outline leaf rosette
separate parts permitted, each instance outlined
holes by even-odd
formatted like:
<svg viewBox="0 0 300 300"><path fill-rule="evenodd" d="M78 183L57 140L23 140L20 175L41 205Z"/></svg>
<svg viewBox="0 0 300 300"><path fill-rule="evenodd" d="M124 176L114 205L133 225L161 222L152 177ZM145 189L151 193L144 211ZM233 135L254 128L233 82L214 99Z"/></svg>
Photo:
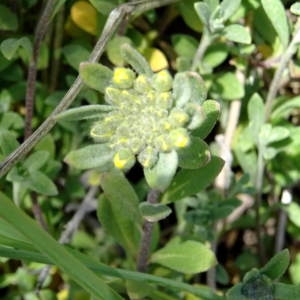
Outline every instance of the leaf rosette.
<svg viewBox="0 0 300 300"><path fill-rule="evenodd" d="M189 165L186 161L189 157L193 161L202 160L208 162L209 151L205 143L199 143L199 139L205 137L213 127L219 115L220 105L215 101L206 99L206 89L200 76L193 72L180 72L173 77L166 69L153 74L149 65L142 55L126 43L121 52L125 62L129 64L131 68L127 67L117 67L112 71L103 65L94 63L82 63L80 67L80 75L85 84L104 93L105 105L94 105L90 108L82 107L72 109L61 114L58 118L77 119L96 119L91 127L90 134L96 143L105 144L110 151L111 156L106 154L105 158L110 160L116 169L129 170L137 161L143 166L144 170L151 170L166 161L174 166L166 166L175 171L182 160L179 156L184 155L184 166ZM67 162L80 168L84 155L76 156L73 151L66 158ZM195 168L199 167L202 163L195 163ZM169 154L172 159L168 159L164 154ZM100 166L97 158L95 167ZM90 158L88 166L93 163ZM84 161L81 168L85 168ZM191 137L194 133L197 137ZM107 162L102 164L107 166Z"/></svg>

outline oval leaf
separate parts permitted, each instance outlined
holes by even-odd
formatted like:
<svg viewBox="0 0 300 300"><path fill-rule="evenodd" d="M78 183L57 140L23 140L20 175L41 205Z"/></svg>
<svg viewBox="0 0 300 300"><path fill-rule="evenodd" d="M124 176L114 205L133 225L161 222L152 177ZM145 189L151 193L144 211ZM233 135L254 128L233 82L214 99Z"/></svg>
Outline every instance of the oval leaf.
<svg viewBox="0 0 300 300"><path fill-rule="evenodd" d="M24 162L23 167L31 171L40 169L47 161L49 159L50 155L48 151L37 151L29 156Z"/></svg>
<svg viewBox="0 0 300 300"><path fill-rule="evenodd" d="M90 87L103 93L104 92L106 87L110 84L113 74L113 73L110 69L103 65L96 63L89 63L85 62L80 64L79 72L81 77L86 85Z"/></svg>
<svg viewBox="0 0 300 300"><path fill-rule="evenodd" d="M72 151L67 155L64 161L68 164L74 167L79 169L83 169L100 168L101 171L106 171L112 168L113 164L112 163L113 153L109 147L105 144L96 144L94 145L90 145L80 149Z"/></svg>
<svg viewBox="0 0 300 300"><path fill-rule="evenodd" d="M225 38L226 38L231 41L244 44L250 44L251 42L251 36L248 30L244 26L237 24L233 24L228 26L224 28Z"/></svg>
<svg viewBox="0 0 300 300"><path fill-rule="evenodd" d="M272 24L279 37L279 38L285 50L287 46L289 41L289 29L288 24L287 17L285 13L285 9L283 5L281 0L261 0L262 5L264 10Z"/></svg>
<svg viewBox="0 0 300 300"><path fill-rule="evenodd" d="M195 170L190 170L184 169L178 172L169 188L166 191L163 196L162 201L163 203L167 203L176 201L188 196L195 194L206 188L210 184L212 183L215 178L221 170L223 166L224 162L221 158L213 156L210 161L206 166Z"/></svg>
<svg viewBox="0 0 300 300"><path fill-rule="evenodd" d="M56 187L52 181L45 175L41 172L34 170L30 171L29 178L27 184L30 189L37 192L41 194L50 196L57 195L58 192Z"/></svg>
<svg viewBox="0 0 300 300"><path fill-rule="evenodd" d="M178 156L176 152L177 151L173 151L168 153L159 153L159 157L157 162L153 168L144 168L144 172L145 178L147 182L152 189L157 189L163 192L169 186L176 172L178 164Z"/></svg>
<svg viewBox="0 0 300 300"><path fill-rule="evenodd" d="M163 219L164 219L170 215L172 211L168 206L163 204L157 203L142 202L139 206L140 211L144 219L145 219L149 222L157 222Z"/></svg>
<svg viewBox="0 0 300 300"><path fill-rule="evenodd" d="M173 242L169 244L163 248L155 252L151 257L150 261L153 263L157 263L172 269L176 271L181 272L187 274L193 274L206 271L212 267L216 264L216 259L214 254L208 247L201 243L196 241L189 240L182 243Z"/></svg>
<svg viewBox="0 0 300 300"><path fill-rule="evenodd" d="M87 119L98 118L100 117L102 113L105 113L110 111L114 108L113 107L109 105L85 105L87 106L83 106L67 110L61 113L56 116L56 119L61 120L70 121L74 121Z"/></svg>
<svg viewBox="0 0 300 300"><path fill-rule="evenodd" d="M97 213L100 220L106 231L112 235L126 250L130 255L135 256L138 250L141 230L142 220L138 207L139 200L132 186L125 177L122 172L118 172L108 172L101 175L100 183L104 193L104 197L101 199Z"/></svg>
<svg viewBox="0 0 300 300"><path fill-rule="evenodd" d="M209 162L211 156L208 145L202 140L201 139L196 137L192 137L191 139L191 143L187 147L177 150L179 161L179 166L183 168L190 169L196 169L205 165Z"/></svg>
<svg viewBox="0 0 300 300"><path fill-rule="evenodd" d="M216 92L219 96L225 100L235 100L243 98L245 94L244 85L240 82L235 73L231 72L227 72L218 75L212 88L213 92Z"/></svg>

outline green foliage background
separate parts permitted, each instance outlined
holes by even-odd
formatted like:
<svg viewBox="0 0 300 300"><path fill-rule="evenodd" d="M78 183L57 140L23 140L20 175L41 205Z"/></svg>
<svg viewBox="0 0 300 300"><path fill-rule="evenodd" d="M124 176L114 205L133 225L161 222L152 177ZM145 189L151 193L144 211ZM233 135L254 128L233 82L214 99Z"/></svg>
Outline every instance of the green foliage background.
<svg viewBox="0 0 300 300"><path fill-rule="evenodd" d="M26 300L105 299L178 299L283 300L300 297L300 256L298 252L300 204L298 194L300 174L299 83L300 3L286 0L207 0L161 1L156 9L147 9L124 18L115 34L108 41L98 66L87 62L96 42L110 25L110 12L126 2L119 0L55 0L48 14L49 25L36 58L37 79L32 81L35 86L33 128L37 129L56 108L74 82L79 74L84 82L70 109L51 119L57 125L37 143L29 154L10 166L9 157L24 142L25 116L29 109L24 99L30 89L29 71L35 59L36 44L39 38L37 23L47 1L25 0L4 0L0 6L0 173L8 163L9 171L0 178L0 299ZM174 79L172 96L201 104L199 111L200 126L194 130L189 147L177 150L170 155L160 155L156 167L144 170L134 159L125 173L112 167L113 153L102 145L94 142L89 134L97 118L111 109L103 93L111 83L114 67L129 67L150 77L166 68ZM141 273L136 261L141 250L145 224L153 226L148 248L147 272ZM157 189L161 192L154 203L148 202L152 191ZM128 1L126 8L141 7L139 2ZM124 44L135 50L124 55ZM44 264L52 264L47 272Z"/></svg>

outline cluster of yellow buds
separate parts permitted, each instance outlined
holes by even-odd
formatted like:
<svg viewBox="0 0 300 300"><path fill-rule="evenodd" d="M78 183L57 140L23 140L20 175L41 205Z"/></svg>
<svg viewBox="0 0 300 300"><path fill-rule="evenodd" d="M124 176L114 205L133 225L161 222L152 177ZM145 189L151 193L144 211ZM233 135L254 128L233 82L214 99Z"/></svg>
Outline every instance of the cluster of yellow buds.
<svg viewBox="0 0 300 300"><path fill-rule="evenodd" d="M137 74L132 70L128 68L119 67L114 69L110 85L105 88L105 101L112 106L112 111L106 114L92 126L90 133L96 142L107 143L115 153L113 159L115 167L126 170L131 168L137 159L142 166L146 168L151 168L156 164L159 152L167 152L188 146L190 142L190 135L188 129L188 125L192 122L194 111L188 103L184 105L178 105L172 89L173 85L173 79L169 72L165 70L155 73L150 76L143 74Z"/></svg>

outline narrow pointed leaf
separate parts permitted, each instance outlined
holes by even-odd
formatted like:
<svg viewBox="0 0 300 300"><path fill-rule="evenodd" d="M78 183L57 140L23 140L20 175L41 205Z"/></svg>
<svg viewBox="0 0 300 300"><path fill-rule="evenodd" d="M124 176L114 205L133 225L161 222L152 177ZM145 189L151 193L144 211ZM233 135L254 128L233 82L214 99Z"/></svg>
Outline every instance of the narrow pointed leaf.
<svg viewBox="0 0 300 300"><path fill-rule="evenodd" d="M101 170L106 171L112 168L113 164L112 161L113 157L113 153L109 147L105 144L96 144L94 145L90 145L80 149L72 151L65 157L65 162L74 167L80 169L85 169L98 168Z"/></svg>
<svg viewBox="0 0 300 300"><path fill-rule="evenodd" d="M89 63L85 62L80 64L79 72L81 77L86 85L94 89L103 93L104 93L106 87L110 84L113 74L113 73L110 69L103 65L96 63Z"/></svg>
<svg viewBox="0 0 300 300"><path fill-rule="evenodd" d="M137 73L142 74L146 74L147 76L151 76L154 74L153 73L147 61L146 60L138 51L128 44L123 44L121 50L121 54L125 61L132 66L132 67Z"/></svg>
<svg viewBox="0 0 300 300"><path fill-rule="evenodd" d="M171 243L167 245L163 248L157 251L151 256L150 261L153 263L157 263L182 273L189 274L193 274L206 271L212 267L216 264L216 259L214 253L208 247L201 243L196 241L189 240L181 243Z"/></svg>
<svg viewBox="0 0 300 300"><path fill-rule="evenodd" d="M158 160L156 164L153 168L144 168L144 172L145 178L149 186L153 189L157 189L163 192L170 184L176 172L178 165L178 156L176 151L172 151L168 153L160 153Z"/></svg>
<svg viewBox="0 0 300 300"><path fill-rule="evenodd" d="M112 106L108 105L100 105L94 104L96 105L88 105L70 109L63 112L56 116L56 119L60 120L71 121L75 121L87 119L99 118L103 113L110 112L113 108Z"/></svg>
<svg viewBox="0 0 300 300"><path fill-rule="evenodd" d="M108 300L121 300L122 298L105 284L96 274L92 272L83 264L39 226L28 216L14 205L11 200L6 197L3 193L0 193L0 217L10 224L27 238L35 247L39 251L43 254L51 261L64 271L74 281L97 299Z"/></svg>
<svg viewBox="0 0 300 300"><path fill-rule="evenodd" d="M284 249L284 250L278 253L268 261L268 263L259 271L263 274L269 277L270 279L275 280L279 279L286 271L290 263L290 255L288 249Z"/></svg>
<svg viewBox="0 0 300 300"><path fill-rule="evenodd" d="M167 203L177 201L186 197L197 193L204 189L212 183L215 178L221 170L223 166L224 162L221 158L213 156L208 164L201 168L193 170L184 169L178 172L178 173L173 180L169 188L165 192L162 199L162 203Z"/></svg>

